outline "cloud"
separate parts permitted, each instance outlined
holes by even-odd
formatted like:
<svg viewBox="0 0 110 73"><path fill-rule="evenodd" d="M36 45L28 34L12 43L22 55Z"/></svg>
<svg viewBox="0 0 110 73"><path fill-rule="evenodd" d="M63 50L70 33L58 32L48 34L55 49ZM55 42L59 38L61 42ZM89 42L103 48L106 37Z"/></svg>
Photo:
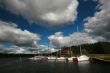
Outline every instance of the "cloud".
<svg viewBox="0 0 110 73"><path fill-rule="evenodd" d="M88 1L92 1L96 2L98 0L82 0L86 2Z"/></svg>
<svg viewBox="0 0 110 73"><path fill-rule="evenodd" d="M29 47L23 47L19 46L21 47L14 45L13 44L10 48L9 46L8 48L2 45L0 45L0 53L4 53L13 54L37 54L38 49L37 48Z"/></svg>
<svg viewBox="0 0 110 73"><path fill-rule="evenodd" d="M15 46L17 45L12 45L12 46L8 48L4 47L3 46L3 50L0 52L2 53L15 54L32 54L32 52L27 49L23 47Z"/></svg>
<svg viewBox="0 0 110 73"><path fill-rule="evenodd" d="M4 48L3 50L4 46L5 45L0 44L0 53L4 52Z"/></svg>
<svg viewBox="0 0 110 73"><path fill-rule="evenodd" d="M1 45L0 43L0 49L4 48L3 47L2 43Z"/></svg>
<svg viewBox="0 0 110 73"><path fill-rule="evenodd" d="M37 48L35 48L31 47L27 49L26 47L27 50L26 53L27 51L34 54L45 54L58 51L58 50L51 46L43 45L38 45Z"/></svg>
<svg viewBox="0 0 110 73"><path fill-rule="evenodd" d="M34 45L35 41L37 43L40 39L39 35L37 34L32 33L26 30L24 30L24 31L19 28L17 28L17 25L13 23L8 22L0 21L0 42L3 43L4 41L4 43L8 42L9 43L13 43L14 45L23 46L30 46Z"/></svg>
<svg viewBox="0 0 110 73"><path fill-rule="evenodd" d="M99 42L102 42L103 40L103 42L107 40L103 37L101 36L95 36L97 37L93 38Z"/></svg>
<svg viewBox="0 0 110 73"><path fill-rule="evenodd" d="M5 53L10 53L19 54L24 53L25 55L26 49L24 49L20 47L13 45L13 46L9 48L5 48L4 47Z"/></svg>
<svg viewBox="0 0 110 73"><path fill-rule="evenodd" d="M91 34L91 33L99 37L101 37L107 41L110 41L110 0L98 0L99 3L97 7L99 10L95 12L94 16L90 17L88 17L84 20L86 21L84 25L85 25L85 31Z"/></svg>
<svg viewBox="0 0 110 73"><path fill-rule="evenodd" d="M51 46L43 45L38 45L40 46L36 49L40 49L38 50L37 51L37 52L43 54L41 53L46 53L44 54L49 53L50 53L58 51L58 50Z"/></svg>
<svg viewBox="0 0 110 73"><path fill-rule="evenodd" d="M57 32L53 35L51 35L47 38L52 42L52 44L58 47L69 46L70 44L70 46L84 44L89 43L93 43L98 42L92 38L89 34L82 32L84 33L78 32L74 32L76 33L71 34L68 36L64 36L62 32Z"/></svg>
<svg viewBox="0 0 110 73"><path fill-rule="evenodd" d="M13 54L45 54L55 52L59 50L57 49L56 49L53 47L52 47L45 45L39 45L36 47L24 47L13 45L10 47L8 47L8 48L1 44L0 45L0 53L4 53Z"/></svg>
<svg viewBox="0 0 110 73"><path fill-rule="evenodd" d="M13 13L18 15L22 15L25 18L30 22L36 22L40 21L42 23L46 23L45 26L60 26L68 22L73 22L75 21L77 17L77 13L78 1L76 0L1 0L0 2L0 6L5 8Z"/></svg>

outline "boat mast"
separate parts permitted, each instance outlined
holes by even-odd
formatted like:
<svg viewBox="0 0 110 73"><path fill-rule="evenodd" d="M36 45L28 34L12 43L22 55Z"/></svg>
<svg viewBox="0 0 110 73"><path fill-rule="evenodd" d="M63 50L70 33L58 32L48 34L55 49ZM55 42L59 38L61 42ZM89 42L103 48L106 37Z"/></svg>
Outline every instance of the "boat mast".
<svg viewBox="0 0 110 73"><path fill-rule="evenodd" d="M70 56L72 56L71 50L71 46L69 42L68 47Z"/></svg>
<svg viewBox="0 0 110 73"><path fill-rule="evenodd" d="M48 56L50 56L49 53L49 46L50 48L49 44L50 40L48 43Z"/></svg>
<svg viewBox="0 0 110 73"><path fill-rule="evenodd" d="M50 48L50 56L52 56L52 50L51 52L52 47L51 49L52 45L52 43L51 40L49 44L50 44L49 50Z"/></svg>
<svg viewBox="0 0 110 73"><path fill-rule="evenodd" d="M61 51L62 47L60 43L59 45L60 51L59 49L60 56L61 58ZM59 38L59 42L61 39L63 38Z"/></svg>
<svg viewBox="0 0 110 73"><path fill-rule="evenodd" d="M80 44L80 55L82 55L82 51L81 46Z"/></svg>
<svg viewBox="0 0 110 73"><path fill-rule="evenodd" d="M61 56L61 44L60 46L60 58Z"/></svg>
<svg viewBox="0 0 110 73"><path fill-rule="evenodd" d="M51 48L51 41L49 41L48 46L48 54L49 52L51 57L52 55L50 50Z"/></svg>
<svg viewBox="0 0 110 73"><path fill-rule="evenodd" d="M70 55L72 58L72 53L71 46L70 44Z"/></svg>
<svg viewBox="0 0 110 73"><path fill-rule="evenodd" d="M80 49L80 55L82 55L82 53L81 44L79 45ZM77 25L77 32L79 32L79 29Z"/></svg>

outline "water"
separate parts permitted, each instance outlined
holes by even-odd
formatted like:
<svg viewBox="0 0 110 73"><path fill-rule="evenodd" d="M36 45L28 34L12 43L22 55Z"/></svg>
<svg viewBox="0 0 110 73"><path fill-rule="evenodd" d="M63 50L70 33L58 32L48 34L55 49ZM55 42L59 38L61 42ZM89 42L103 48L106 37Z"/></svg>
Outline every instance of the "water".
<svg viewBox="0 0 110 73"><path fill-rule="evenodd" d="M97 62L91 63L88 61L76 63L70 63L58 62L54 62L34 61L24 58L23 59L17 58L0 58L0 73L110 73L110 63L99 63Z"/></svg>

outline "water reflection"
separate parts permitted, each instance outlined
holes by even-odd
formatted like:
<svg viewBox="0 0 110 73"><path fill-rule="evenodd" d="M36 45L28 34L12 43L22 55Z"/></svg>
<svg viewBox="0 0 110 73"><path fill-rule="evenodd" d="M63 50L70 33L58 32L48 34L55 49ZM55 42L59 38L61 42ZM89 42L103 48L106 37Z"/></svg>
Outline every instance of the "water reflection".
<svg viewBox="0 0 110 73"><path fill-rule="evenodd" d="M88 61L81 61L83 62L78 62L78 65L80 73L89 73L90 66L90 62Z"/></svg>
<svg viewBox="0 0 110 73"><path fill-rule="evenodd" d="M77 62L74 63L70 62L53 62L43 61L27 60L29 59L15 62L12 61L16 61L18 59L14 59L10 58L12 59L5 59L7 60L3 59L0 59L0 64L5 66L0 67L0 73L110 73L110 64L102 63L96 63L98 62L94 63L90 63L89 61ZM9 65L4 65L8 62L11 62Z"/></svg>

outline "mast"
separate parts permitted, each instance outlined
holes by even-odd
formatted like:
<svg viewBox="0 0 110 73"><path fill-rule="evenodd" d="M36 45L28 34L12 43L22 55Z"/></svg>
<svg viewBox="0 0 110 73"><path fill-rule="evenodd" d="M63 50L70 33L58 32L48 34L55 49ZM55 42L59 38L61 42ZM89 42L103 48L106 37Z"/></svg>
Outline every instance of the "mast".
<svg viewBox="0 0 110 73"><path fill-rule="evenodd" d="M82 53L81 44L79 45L80 49L80 55L82 55ZM77 25L77 32L79 32L79 29Z"/></svg>
<svg viewBox="0 0 110 73"><path fill-rule="evenodd" d="M59 44L60 52L60 58L61 56L61 48L62 48L61 44ZM61 41L61 39L63 38L59 37L59 41Z"/></svg>
<svg viewBox="0 0 110 73"><path fill-rule="evenodd" d="M49 44L50 40L48 43L48 57L49 55Z"/></svg>
<svg viewBox="0 0 110 73"><path fill-rule="evenodd" d="M52 42L50 41L49 45L51 46L49 48L50 50L52 46ZM52 54L51 50L50 51L50 56L52 56Z"/></svg>
<svg viewBox="0 0 110 73"><path fill-rule="evenodd" d="M72 53L71 46L70 47L70 55L72 58Z"/></svg>
<svg viewBox="0 0 110 73"><path fill-rule="evenodd" d="M81 46L80 44L80 55L82 55L82 51Z"/></svg>
<svg viewBox="0 0 110 73"><path fill-rule="evenodd" d="M49 41L48 46L48 55L50 53L50 57L51 55L51 51L50 51L51 45L51 41Z"/></svg>
<svg viewBox="0 0 110 73"><path fill-rule="evenodd" d="M68 47L70 56L72 56L71 49L70 43L69 42Z"/></svg>
<svg viewBox="0 0 110 73"><path fill-rule="evenodd" d="M61 45L60 47L60 58L61 56Z"/></svg>

